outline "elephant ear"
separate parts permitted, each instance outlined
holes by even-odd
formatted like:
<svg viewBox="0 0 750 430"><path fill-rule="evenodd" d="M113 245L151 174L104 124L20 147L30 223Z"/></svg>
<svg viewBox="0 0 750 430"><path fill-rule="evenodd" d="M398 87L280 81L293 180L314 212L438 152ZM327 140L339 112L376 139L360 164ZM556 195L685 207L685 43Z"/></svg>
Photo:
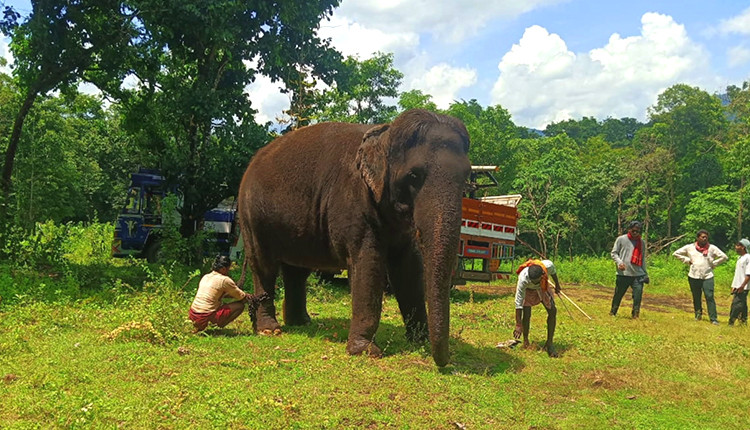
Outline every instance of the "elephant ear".
<svg viewBox="0 0 750 430"><path fill-rule="evenodd" d="M362 142L358 150L356 158L356 167L360 172L364 181L372 193L377 203L381 202L385 188L388 169L387 159L388 155L387 132L390 125L386 124L373 127L364 134Z"/></svg>

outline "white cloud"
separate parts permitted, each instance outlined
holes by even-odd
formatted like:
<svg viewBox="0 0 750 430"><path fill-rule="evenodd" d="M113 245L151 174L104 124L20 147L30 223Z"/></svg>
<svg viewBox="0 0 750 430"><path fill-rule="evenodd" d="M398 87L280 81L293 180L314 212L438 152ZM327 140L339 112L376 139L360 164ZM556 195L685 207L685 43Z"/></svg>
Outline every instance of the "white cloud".
<svg viewBox="0 0 750 430"><path fill-rule="evenodd" d="M750 35L750 6L737 16L729 19L723 20L721 22L718 29L722 34L734 34L732 33Z"/></svg>
<svg viewBox="0 0 750 430"><path fill-rule="evenodd" d="M750 49L743 45L738 45L728 49L727 52L728 63L730 67L737 67L742 66L750 62Z"/></svg>
<svg viewBox="0 0 750 430"><path fill-rule="evenodd" d="M0 33L0 58L6 59L7 63L5 66L0 66L0 73L10 74L11 72L10 66L13 62L13 58L11 53L9 49L8 40L4 34Z"/></svg>
<svg viewBox="0 0 750 430"><path fill-rule="evenodd" d="M318 35L323 38L331 38L334 47L345 56L353 56L358 57L362 60L371 58L377 52L390 52L399 57L415 55L416 49L419 44L419 37L417 33L408 31L400 32L387 32L379 29L368 28L345 17L335 16L329 21L322 21Z"/></svg>
<svg viewBox="0 0 750 430"><path fill-rule="evenodd" d="M524 13L540 7L561 2L566 0L528 0L524 1L510 0L466 0L462 1L448 0L385 0L381 1L361 0L345 0L335 12L335 16L345 16L370 28L376 28L387 33L429 33L434 37L444 42L456 43L476 34L490 22L497 19L512 19Z"/></svg>
<svg viewBox="0 0 750 430"><path fill-rule="evenodd" d="M419 89L424 93L432 96L432 99L439 108L446 109L453 101L457 99L457 93L463 88L469 87L473 85L477 82L477 72L473 69L452 67L444 63L442 63L420 73L412 72L413 76L407 84L408 89Z"/></svg>
<svg viewBox="0 0 750 430"><path fill-rule="evenodd" d="M527 28L521 40L503 57L498 66L500 75L492 91L492 102L500 104L509 110L517 124L541 128L554 121L591 116L599 118L628 116L644 120L647 106L654 104L659 93L673 84L684 83L709 88L715 87L719 82L709 81L702 77L714 75L709 69L708 52L690 40L683 25L678 24L669 16L656 13L646 13L641 18L641 35L622 38L619 34L613 34L606 45L586 53L573 53L559 36L537 26Z"/></svg>
<svg viewBox="0 0 750 430"><path fill-rule="evenodd" d="M255 120L260 124L268 122L277 122L277 118L282 117L282 112L289 108L290 100L288 95L281 93L282 84L273 82L267 76L258 74L254 82L247 87L245 91L249 94L253 109L259 110Z"/></svg>

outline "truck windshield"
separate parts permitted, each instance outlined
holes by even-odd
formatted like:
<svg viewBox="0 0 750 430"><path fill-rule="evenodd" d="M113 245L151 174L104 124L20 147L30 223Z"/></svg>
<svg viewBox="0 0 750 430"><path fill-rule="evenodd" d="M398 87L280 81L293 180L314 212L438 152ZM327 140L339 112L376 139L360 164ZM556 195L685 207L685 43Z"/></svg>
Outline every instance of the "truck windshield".
<svg viewBox="0 0 750 430"><path fill-rule="evenodd" d="M124 210L125 213L139 213L140 207L140 187L131 187L128 192L128 196Z"/></svg>

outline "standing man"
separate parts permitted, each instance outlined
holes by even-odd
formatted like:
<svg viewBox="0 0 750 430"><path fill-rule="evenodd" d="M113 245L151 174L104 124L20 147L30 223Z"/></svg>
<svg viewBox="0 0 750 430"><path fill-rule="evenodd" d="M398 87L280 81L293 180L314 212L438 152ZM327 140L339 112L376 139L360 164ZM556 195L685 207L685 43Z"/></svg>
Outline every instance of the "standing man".
<svg viewBox="0 0 750 430"><path fill-rule="evenodd" d="M230 258L219 254L212 265L212 272L203 276L199 283L198 289L189 311L189 319L194 323L194 333L200 332L205 329L210 321L222 328L237 318L244 311L246 299L251 296L240 289L228 275L231 264ZM226 295L238 300L223 305L222 300Z"/></svg>
<svg viewBox="0 0 750 430"><path fill-rule="evenodd" d="M556 293L560 294L560 283L557 277L555 266L550 260L535 260L531 259L519 266L517 271L518 277L515 304L515 316L516 324L513 335L517 340L523 333L523 347L528 348L530 344L528 339L532 307L542 303L547 311L547 340L544 347L550 357L559 357L553 346L553 340L556 324L556 308L553 295L549 288L549 275L554 281L554 288Z"/></svg>
<svg viewBox="0 0 750 430"><path fill-rule="evenodd" d="M630 286L632 290L632 296L633 304L631 316L635 319L639 318L640 309L644 284L649 284L649 278L646 269L646 246L641 237L642 225L639 221L631 221L628 226L628 230L626 234L617 237L610 255L615 262L617 274L615 290L611 305L610 316L616 316L623 297Z"/></svg>
<svg viewBox="0 0 750 430"><path fill-rule="evenodd" d="M709 233L705 230L698 230L695 243L686 245L673 253L674 256L690 266L688 274L688 280L692 294L696 321L700 321L702 317L702 308L701 291L704 294L711 323L718 326L716 306L714 295L714 279L713 268L726 261L728 257L717 247L709 243Z"/></svg>
<svg viewBox="0 0 750 430"><path fill-rule="evenodd" d="M744 238L735 244L735 250L739 256L736 263L735 272L731 287L734 296L730 310L729 326L734 325L735 320L739 318L741 324L746 324L748 312L747 299L750 280L750 255L747 251L750 246L750 240Z"/></svg>

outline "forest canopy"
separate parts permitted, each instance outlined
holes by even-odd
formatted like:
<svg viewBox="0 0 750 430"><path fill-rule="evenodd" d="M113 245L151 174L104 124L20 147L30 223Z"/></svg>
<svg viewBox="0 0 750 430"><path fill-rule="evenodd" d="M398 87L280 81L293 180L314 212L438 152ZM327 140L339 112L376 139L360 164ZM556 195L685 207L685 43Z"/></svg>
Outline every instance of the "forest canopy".
<svg viewBox="0 0 750 430"><path fill-rule="evenodd" d="M273 7L262 1L158 1L141 0L90 2L67 0L59 2L32 2L32 14L23 18L8 7L0 20L0 31L9 36L14 62L11 74L0 74L0 150L5 154L0 202L3 232L12 228L33 229L37 222L112 222L124 203L129 173L140 167L159 168L169 182L184 188L182 235L191 236L196 219L224 198L234 196L244 168L255 151L280 133L324 120L372 123L387 122L408 108L424 108L454 116L464 121L471 136L470 160L476 165L498 165L498 187L486 191L491 194L521 194L519 240L529 252L547 256L604 255L630 219L642 220L651 251L660 250L702 228L712 232L712 241L724 246L746 235L749 224L744 213L748 202L746 178L750 164L750 85L730 86L720 95L681 83L662 91L644 123L632 118L579 118L548 124L543 131L516 126L509 112L500 105L482 106L475 100L457 100L441 111L426 93L400 90L403 74L394 67L392 54L379 53L369 60L343 56L317 35L318 24L330 14L339 1L277 1ZM286 123L258 123L254 101L245 89L260 73L286 85L291 101ZM82 82L98 88L93 96L78 90Z"/></svg>

